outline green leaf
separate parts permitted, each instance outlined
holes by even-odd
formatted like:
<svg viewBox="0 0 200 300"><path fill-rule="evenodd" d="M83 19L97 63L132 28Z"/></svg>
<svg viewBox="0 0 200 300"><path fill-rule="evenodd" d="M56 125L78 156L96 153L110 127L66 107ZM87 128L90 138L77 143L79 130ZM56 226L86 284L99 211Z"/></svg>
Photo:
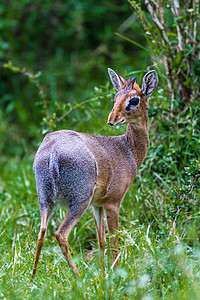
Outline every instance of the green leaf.
<svg viewBox="0 0 200 300"><path fill-rule="evenodd" d="M177 67L175 68L179 67L182 61L182 51L179 51L176 55L173 60L173 63L174 67Z"/></svg>
<svg viewBox="0 0 200 300"><path fill-rule="evenodd" d="M190 77L187 77L185 81L184 80L184 84L187 88L191 88L190 87L192 83L192 81Z"/></svg>
<svg viewBox="0 0 200 300"><path fill-rule="evenodd" d="M36 78L39 78L42 74L41 70L40 72L39 70L35 75Z"/></svg>
<svg viewBox="0 0 200 300"><path fill-rule="evenodd" d="M116 35L129 42L142 49L149 53L149 49L148 51L145 47L131 39L122 35L118 33L115 33Z"/></svg>

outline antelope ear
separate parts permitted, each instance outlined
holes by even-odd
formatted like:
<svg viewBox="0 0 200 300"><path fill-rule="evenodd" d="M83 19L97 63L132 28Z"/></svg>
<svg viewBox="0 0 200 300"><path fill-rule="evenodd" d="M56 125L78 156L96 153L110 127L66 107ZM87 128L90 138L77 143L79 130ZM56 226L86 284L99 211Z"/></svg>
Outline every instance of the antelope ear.
<svg viewBox="0 0 200 300"><path fill-rule="evenodd" d="M108 72L112 83L115 88L115 89L119 91L121 88L122 90L122 88L126 82L124 79L115 72L112 69L108 68Z"/></svg>
<svg viewBox="0 0 200 300"><path fill-rule="evenodd" d="M153 71L150 71L144 76L142 86L142 95L143 93L145 97L149 97L152 93L157 87L158 83L158 79L157 72L155 70L151 70Z"/></svg>

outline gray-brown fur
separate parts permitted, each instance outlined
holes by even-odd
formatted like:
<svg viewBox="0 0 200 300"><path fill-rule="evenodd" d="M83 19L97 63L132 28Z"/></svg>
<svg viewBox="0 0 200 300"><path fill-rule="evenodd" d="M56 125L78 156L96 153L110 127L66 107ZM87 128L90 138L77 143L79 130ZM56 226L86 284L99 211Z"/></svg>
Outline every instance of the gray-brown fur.
<svg viewBox="0 0 200 300"><path fill-rule="evenodd" d="M96 161L90 150L86 147L77 133L72 131L62 130L47 135L38 150L35 157L34 164L34 170L37 184L38 194L40 205L52 205L61 204L65 206L71 206L88 202L92 196L97 177Z"/></svg>
<svg viewBox="0 0 200 300"><path fill-rule="evenodd" d="M147 73L143 80L143 89L147 95L142 94L141 90L136 83L135 79L127 82L110 68L109 71L113 85L119 90L115 97L114 109L110 113L108 120L108 125L114 125L126 122L128 123L127 132L121 136L98 136L66 130L57 131L49 134L45 137L36 154L34 162L34 171L36 179L38 196L41 214L41 226L38 241L33 273L35 275L36 270L42 246L45 238L48 219L53 209L57 204L69 207L68 212L64 220L56 233L56 237L60 246L64 256L73 270L75 274L80 275L71 258L68 245L68 237L71 230L90 204L93 206L93 214L97 231L98 241L101 252L103 252L105 245L105 233L103 217L103 208L105 211L109 230L113 235L118 228L118 217L120 204L126 193L147 153L149 143L148 132L148 103L147 96L156 88L157 82L157 75L155 71L151 71L149 76ZM118 237L111 236L111 245L113 248L113 257L115 266L118 265L117 259L118 249L117 251ZM134 96L140 97L140 106L126 109L127 101Z"/></svg>

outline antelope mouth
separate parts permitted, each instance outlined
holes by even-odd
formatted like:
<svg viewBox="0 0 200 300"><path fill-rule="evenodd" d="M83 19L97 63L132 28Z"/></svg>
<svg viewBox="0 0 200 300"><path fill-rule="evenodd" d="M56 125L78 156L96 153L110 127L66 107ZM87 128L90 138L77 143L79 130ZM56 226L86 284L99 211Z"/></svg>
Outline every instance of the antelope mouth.
<svg viewBox="0 0 200 300"><path fill-rule="evenodd" d="M121 120L115 124L115 126L118 125L125 123L125 120L123 119Z"/></svg>
<svg viewBox="0 0 200 300"><path fill-rule="evenodd" d="M109 122L108 121L108 125L111 126L115 126L125 123L125 119L123 119L118 122L114 124L115 123Z"/></svg>

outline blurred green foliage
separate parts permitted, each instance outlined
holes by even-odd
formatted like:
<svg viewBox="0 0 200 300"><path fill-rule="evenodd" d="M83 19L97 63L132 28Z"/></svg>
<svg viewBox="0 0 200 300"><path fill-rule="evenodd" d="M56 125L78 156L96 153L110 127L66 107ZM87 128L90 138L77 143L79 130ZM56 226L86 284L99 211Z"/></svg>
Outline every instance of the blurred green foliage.
<svg viewBox="0 0 200 300"><path fill-rule="evenodd" d="M1 66L11 60L14 66L33 74L42 71L41 82L44 92L48 97L48 106L52 116L55 109L54 103L61 103L58 105L72 105L92 97L93 87L98 84L104 84L108 80L107 67L115 68L120 72L135 70L141 68L140 59L144 60L141 66L149 64L150 58L137 47L133 48L130 44L124 42L115 35L115 31L122 33L127 32L139 43L146 44L140 33L140 26L131 12L129 5L126 1L116 1L109 2L104 0L97 3L93 0L77 1L72 0L66 1L62 0L56 1L46 0L41 3L40 1L14 0L2 2L0 6L0 60ZM4 158L1 158L1 163L5 163L5 156L12 158L16 151L23 155L21 141L22 137L29 143L35 139L35 133L44 115L36 85L31 85L25 76L12 73L6 69L1 68L0 81L0 108L4 114L1 123L13 128L13 135L10 135L9 146L7 142L7 136L2 133L3 144L8 146L3 147ZM70 128L72 121L68 120L63 126ZM133 59L137 54L137 60Z"/></svg>

